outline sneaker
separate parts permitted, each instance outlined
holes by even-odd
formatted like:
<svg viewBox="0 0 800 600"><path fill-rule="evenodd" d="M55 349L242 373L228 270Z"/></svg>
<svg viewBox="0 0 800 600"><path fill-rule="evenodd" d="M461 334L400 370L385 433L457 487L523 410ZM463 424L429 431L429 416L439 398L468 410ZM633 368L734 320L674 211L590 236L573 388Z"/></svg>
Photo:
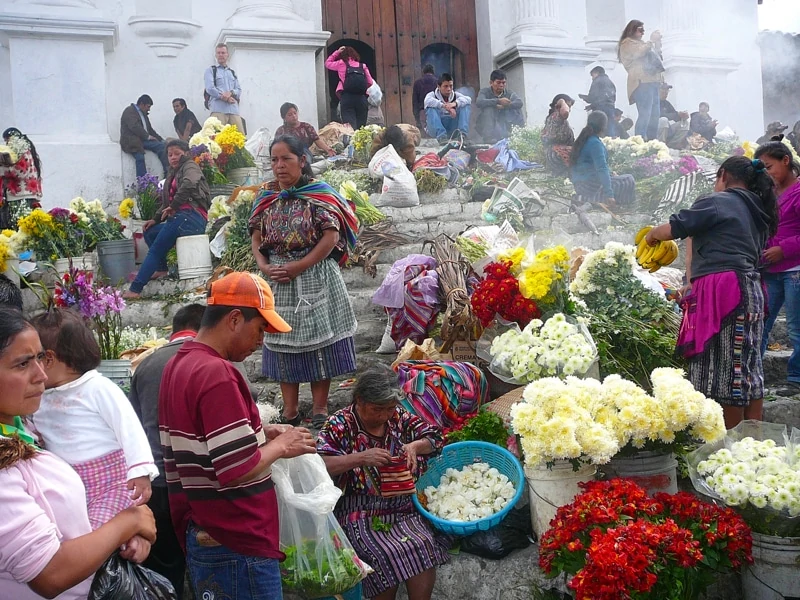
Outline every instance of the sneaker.
<svg viewBox="0 0 800 600"><path fill-rule="evenodd" d="M800 395L800 383L792 382L790 381L785 384L779 387L774 390L774 394L781 397L791 397L795 396Z"/></svg>
<svg viewBox="0 0 800 600"><path fill-rule="evenodd" d="M449 136L444 135L437 138L437 142L441 145L447 144L450 140Z"/></svg>

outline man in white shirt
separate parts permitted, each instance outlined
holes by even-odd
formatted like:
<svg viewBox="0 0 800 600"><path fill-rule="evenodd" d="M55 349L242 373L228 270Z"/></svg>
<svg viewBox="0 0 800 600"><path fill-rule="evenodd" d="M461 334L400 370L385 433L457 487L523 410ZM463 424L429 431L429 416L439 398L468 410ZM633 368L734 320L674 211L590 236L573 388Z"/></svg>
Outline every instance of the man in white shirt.
<svg viewBox="0 0 800 600"><path fill-rule="evenodd" d="M216 46L215 53L217 64L207 68L204 75L204 82L206 102L206 106L211 112L211 116L217 118L224 124L233 124L243 133L245 132L240 112L241 87L235 71L227 66L229 55L227 44L221 43Z"/></svg>
<svg viewBox="0 0 800 600"><path fill-rule="evenodd" d="M455 133L459 131L466 137L469 132L469 128L471 104L471 98L458 92L454 91L453 78L449 73L442 73L439 79L437 88L425 97L424 105L427 121L427 130L429 135L437 139L440 143L444 143Z"/></svg>

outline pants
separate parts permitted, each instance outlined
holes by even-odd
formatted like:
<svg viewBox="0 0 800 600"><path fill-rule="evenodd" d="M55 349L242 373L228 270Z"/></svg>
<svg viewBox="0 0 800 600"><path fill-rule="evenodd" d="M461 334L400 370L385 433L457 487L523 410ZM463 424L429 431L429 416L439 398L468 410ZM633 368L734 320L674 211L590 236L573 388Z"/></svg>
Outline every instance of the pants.
<svg viewBox="0 0 800 600"><path fill-rule="evenodd" d="M468 105L457 108L455 118L448 115L443 116L441 110L437 108L426 108L427 128L428 133L434 138L448 137L454 133L456 129L460 130L464 135L468 135L469 131L471 105Z"/></svg>
<svg viewBox="0 0 800 600"><path fill-rule="evenodd" d="M152 546L149 556L143 565L167 578L173 585L177 593L178 600L182 600L184 588L184 578L186 565L183 551L174 530L170 514L167 487L152 486L152 495L148 504L154 515L158 534L156 542Z"/></svg>
<svg viewBox="0 0 800 600"><path fill-rule="evenodd" d="M780 273L763 273L762 277L767 289L767 303L768 315L765 321L761 351L763 356L766 351L769 337L781 307L785 306L786 319L789 338L793 348L793 352L788 361L788 371L787 378L789 382L800 383L800 270Z"/></svg>
<svg viewBox="0 0 800 600"><path fill-rule="evenodd" d="M366 95L361 95L346 93L342 93L340 97L340 107L342 122L350 124L354 131L366 125L368 114L368 103Z"/></svg>
<svg viewBox="0 0 800 600"><path fill-rule="evenodd" d="M174 216L161 223L152 226L144 232L144 238L149 248L147 255L130 287L131 292L140 293L156 271L167 271L166 254L174 247L178 237L203 234L208 222L197 212L193 210L181 210Z"/></svg>
<svg viewBox="0 0 800 600"><path fill-rule="evenodd" d="M606 136L611 137L616 137L617 135L615 117L615 108L612 104L607 106L602 106L597 109L607 115L608 119L607 129L606 132Z"/></svg>
<svg viewBox="0 0 800 600"><path fill-rule="evenodd" d="M144 150L153 152L157 155L163 167L165 176L168 171L169 167L166 155L165 142L163 141L147 140L143 142ZM147 173L144 151L140 153L132 153L136 163L136 173L137 177L141 177Z"/></svg>
<svg viewBox="0 0 800 600"><path fill-rule="evenodd" d="M223 125L231 124L236 126L239 131L246 134L244 123L241 115L237 114L226 113L216 112L212 112L210 116L219 119Z"/></svg>
<svg viewBox="0 0 800 600"><path fill-rule="evenodd" d="M632 96L637 108L638 116L635 126L635 135L640 135L648 141L657 139L658 129L658 123L660 116L660 104L659 91L660 85L657 81L650 83L642 83L637 87Z"/></svg>
<svg viewBox="0 0 800 600"><path fill-rule="evenodd" d="M200 545L197 540L198 528L191 523L186 534L187 563L192 586L197 599L209 598L229 600L283 600L279 565L278 560L239 554L221 545L215 546Z"/></svg>
<svg viewBox="0 0 800 600"><path fill-rule="evenodd" d="M685 120L683 121L671 122L665 117L659 118L658 135L658 140L664 142L669 148L682 149L686 146L686 141L690 133L689 126L689 122Z"/></svg>

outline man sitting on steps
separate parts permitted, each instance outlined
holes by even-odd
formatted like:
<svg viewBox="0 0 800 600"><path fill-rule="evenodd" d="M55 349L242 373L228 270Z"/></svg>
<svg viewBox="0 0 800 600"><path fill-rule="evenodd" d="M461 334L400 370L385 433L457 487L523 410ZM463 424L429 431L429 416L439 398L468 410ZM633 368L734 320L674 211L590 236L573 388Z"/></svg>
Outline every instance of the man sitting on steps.
<svg viewBox="0 0 800 600"><path fill-rule="evenodd" d="M459 131L466 137L469 132L469 128L471 104L471 98L453 90L453 77L448 73L443 73L438 80L438 87L426 96L424 104L427 121L427 132L441 143L445 143L455 132Z"/></svg>
<svg viewBox="0 0 800 600"><path fill-rule="evenodd" d="M167 160L164 140L153 128L148 117L149 111L153 104L152 98L146 94L139 97L136 104L132 104L124 110L121 117L120 144L123 152L133 155L136 162L136 174L139 178L147 173L144 152L150 151L156 154L161 162L164 170L164 176L168 172L169 166Z"/></svg>

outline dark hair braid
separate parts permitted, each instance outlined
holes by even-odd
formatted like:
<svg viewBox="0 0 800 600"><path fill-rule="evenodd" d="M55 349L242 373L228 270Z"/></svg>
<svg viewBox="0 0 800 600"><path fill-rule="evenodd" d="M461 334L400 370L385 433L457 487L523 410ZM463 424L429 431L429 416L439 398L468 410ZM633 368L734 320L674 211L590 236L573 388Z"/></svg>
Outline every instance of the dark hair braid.
<svg viewBox="0 0 800 600"><path fill-rule="evenodd" d="M743 156L735 156L724 160L717 173L718 178L724 171L735 181L741 182L747 189L755 194L761 199L763 208L769 218L768 224L770 237L774 236L777 231L779 218L778 201L775 191L775 184L767 172L765 164L759 159L752 160Z"/></svg>

